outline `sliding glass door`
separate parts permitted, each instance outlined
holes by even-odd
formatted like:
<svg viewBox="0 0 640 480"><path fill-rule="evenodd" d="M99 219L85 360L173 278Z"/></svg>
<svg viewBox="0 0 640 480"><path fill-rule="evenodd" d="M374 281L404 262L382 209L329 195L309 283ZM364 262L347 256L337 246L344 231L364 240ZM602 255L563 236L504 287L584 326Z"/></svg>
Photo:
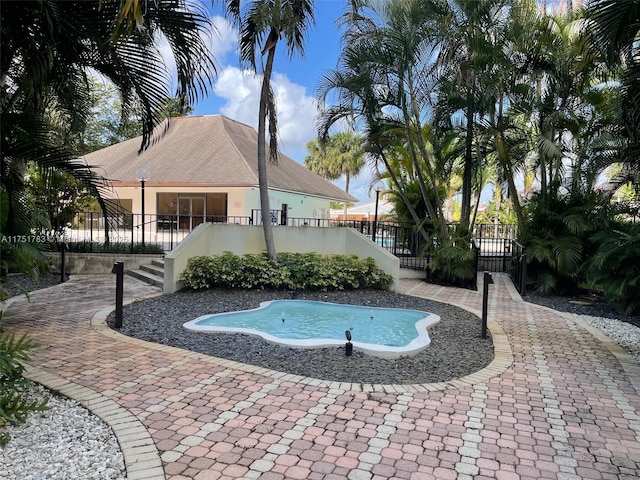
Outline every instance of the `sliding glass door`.
<svg viewBox="0 0 640 480"><path fill-rule="evenodd" d="M158 230L177 229L189 232L202 222L226 222L227 217L227 193L167 193L157 193Z"/></svg>
<svg viewBox="0 0 640 480"><path fill-rule="evenodd" d="M204 208L205 204L205 200L204 196L186 196L180 195L178 199L178 221L179 229L189 231L194 229L198 225L204 222L204 216L205 212Z"/></svg>

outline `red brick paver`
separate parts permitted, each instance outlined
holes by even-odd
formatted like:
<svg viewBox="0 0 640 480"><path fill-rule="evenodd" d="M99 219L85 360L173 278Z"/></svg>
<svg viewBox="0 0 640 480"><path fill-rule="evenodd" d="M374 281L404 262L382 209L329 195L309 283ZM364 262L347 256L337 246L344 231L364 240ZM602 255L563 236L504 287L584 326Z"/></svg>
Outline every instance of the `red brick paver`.
<svg viewBox="0 0 640 480"><path fill-rule="evenodd" d="M3 322L8 331L28 332L40 346L33 353L28 376L77 399L112 425L122 445L129 479L349 479L407 478L412 479L554 479L627 479L640 478L640 367L604 336L556 312L520 301L506 277L494 274L495 284L490 287L489 318L496 351L495 362L479 373L451 382L422 385L379 385L327 382L259 368L127 338L106 328L104 319L114 298L114 278L107 276L74 277L63 285L32 294L30 303L18 298L7 306ZM477 313L481 308L481 293L406 280L400 283L405 293L454 304ZM158 290L127 278L124 295L133 300Z"/></svg>

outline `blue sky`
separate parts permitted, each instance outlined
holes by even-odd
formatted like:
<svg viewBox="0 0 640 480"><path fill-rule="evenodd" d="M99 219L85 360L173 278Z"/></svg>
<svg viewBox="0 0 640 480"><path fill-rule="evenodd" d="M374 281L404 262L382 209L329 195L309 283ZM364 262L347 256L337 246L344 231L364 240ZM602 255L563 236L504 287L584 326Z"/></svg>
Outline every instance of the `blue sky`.
<svg viewBox="0 0 640 480"><path fill-rule="evenodd" d="M345 0L315 0L315 25L308 33L305 45L305 56L289 59L283 43L279 44L272 79L272 83L276 97L279 127L279 147L282 152L301 163L306 155L306 144L316 137L315 123L317 112L315 101L315 92L322 74L336 66L340 50L340 34L335 22L344 11ZM240 69L237 47L237 34L223 16L221 2L217 2L211 9L212 19L218 31L210 46L219 68L213 87L209 95L194 106L194 115L222 114L257 129L258 103L261 77ZM372 175L367 167L360 176L351 180L350 193L363 202L369 201L375 195L370 187ZM344 189L344 179L333 182ZM547 0L550 5L558 0Z"/></svg>
<svg viewBox="0 0 640 480"><path fill-rule="evenodd" d="M304 59L299 56L289 59L283 44L279 44L272 79L277 101L279 128L279 147L282 152L301 163L306 155L306 144L316 137L315 122L317 114L315 103L315 91L321 76L327 71L336 67L340 49L340 33L334 23L343 11L344 0L315 0L315 26L308 32ZM211 8L212 19L219 33L213 40L211 48L218 64L218 72L212 91L195 106L193 114L198 115L222 114L256 128L257 124L260 77L240 69L237 47L237 34L223 17L221 5ZM368 169L357 178L351 180L350 193L363 202L369 201L369 186L371 175ZM344 189L344 179L333 182Z"/></svg>

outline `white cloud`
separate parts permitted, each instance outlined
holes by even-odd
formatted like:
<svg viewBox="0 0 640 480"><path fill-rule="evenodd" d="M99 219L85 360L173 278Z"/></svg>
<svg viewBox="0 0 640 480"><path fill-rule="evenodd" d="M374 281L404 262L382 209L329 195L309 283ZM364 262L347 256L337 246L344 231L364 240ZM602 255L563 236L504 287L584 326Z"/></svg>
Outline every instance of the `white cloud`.
<svg viewBox="0 0 640 480"><path fill-rule="evenodd" d="M217 68L221 68L220 65L228 54L236 49L237 43L237 32L232 26L226 18L219 16L213 16L210 20L213 25L213 32L202 37L206 46L216 63ZM177 87L177 70L175 60L168 41L164 35L158 34L157 47L163 60L170 79L170 86L169 91L174 92Z"/></svg>
<svg viewBox="0 0 640 480"><path fill-rule="evenodd" d="M299 161L304 157L306 150L306 144L316 136L315 123L317 112L314 98L307 95L305 87L291 82L285 75L274 73L272 79L272 86L276 99L279 139L279 149L284 153ZM257 129L258 110L262 77L249 71L243 71L235 67L226 67L219 75L215 83L213 93L222 98L227 102L220 108L220 113Z"/></svg>
<svg viewBox="0 0 640 480"><path fill-rule="evenodd" d="M213 16L211 20L216 30L205 41L218 67L218 74L214 81L213 93L225 102L218 111L228 117L251 126L257 130L258 109L262 77L250 71L227 65L234 62L228 58L229 54L234 53L237 62L237 32L225 17ZM284 74L274 72L272 78L272 86L275 95L278 120L279 150L301 163L306 155L306 144L317 136L316 127L317 109L315 99L307 94L307 90L304 86L294 83ZM371 197L368 191L373 173L366 166L360 176L351 179L350 193L362 201L366 201ZM176 82L176 69L174 60L166 38L161 37L158 44L172 81L171 90L175 90ZM342 122L333 131L348 129L346 123ZM333 183L344 189L344 178Z"/></svg>
<svg viewBox="0 0 640 480"><path fill-rule="evenodd" d="M219 16L214 16L211 19L215 29L213 36L207 43L216 61L221 62L225 59L226 55L231 52L236 50L237 46L237 39L238 35L236 30L232 26L226 18Z"/></svg>

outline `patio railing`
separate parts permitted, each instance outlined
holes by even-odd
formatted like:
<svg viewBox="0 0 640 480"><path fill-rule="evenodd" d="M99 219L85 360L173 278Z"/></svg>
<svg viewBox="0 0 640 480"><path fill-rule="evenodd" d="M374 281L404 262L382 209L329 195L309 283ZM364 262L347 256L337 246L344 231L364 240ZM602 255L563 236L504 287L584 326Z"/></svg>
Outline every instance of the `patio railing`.
<svg viewBox="0 0 640 480"><path fill-rule="evenodd" d="M262 224L260 210L254 209L249 216L183 215L171 215L137 214L123 213L106 217L100 212L79 213L75 217L72 227L65 228L63 238L64 242L104 243L107 238L110 243L129 244L132 252L135 245L159 245L166 251L173 250L199 223L208 222L247 225L258 225ZM402 267L428 271L429 258L425 253L434 239L425 240L412 225L385 221L336 221L324 218L287 217L281 210L274 210L270 213L273 226L326 227L331 226L352 227L398 258ZM476 253L476 270L482 270L510 273L521 286L526 285L526 258L521 245L516 242L516 231L514 225L477 224L473 234L473 247Z"/></svg>
<svg viewBox="0 0 640 480"><path fill-rule="evenodd" d="M119 214L106 217L101 212L88 212L77 214L71 227L64 228L63 236L64 242L79 242L91 244L95 243L102 244L106 241L110 243L130 244L132 250L135 245L143 244L147 245L159 245L166 251L172 250L199 224L204 222L227 223L246 225L250 224L250 217L242 216L165 215L147 214L143 215L139 214Z"/></svg>

